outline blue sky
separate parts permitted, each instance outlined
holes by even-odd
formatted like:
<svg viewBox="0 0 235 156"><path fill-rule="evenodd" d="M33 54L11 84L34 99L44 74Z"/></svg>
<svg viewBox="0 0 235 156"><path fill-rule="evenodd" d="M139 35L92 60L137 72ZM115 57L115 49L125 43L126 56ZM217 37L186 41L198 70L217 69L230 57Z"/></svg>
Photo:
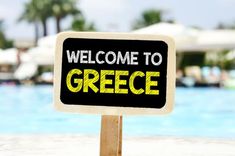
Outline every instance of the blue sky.
<svg viewBox="0 0 235 156"><path fill-rule="evenodd" d="M166 11L165 19L175 19L179 23L183 24L187 26L198 26L207 29L211 29L218 25L219 22L228 23L235 23L235 0L166 0L100 0L78 0L78 6L83 12L86 18L90 21L94 22L97 28L101 31L116 31L123 32L130 31L131 24L137 19L144 10L152 8L161 9ZM4 19L5 32L9 38L18 39L29 39L33 38L34 33L33 26L25 22L17 23L16 20L19 16L23 10L23 4L29 0L0 0L0 19ZM55 34L55 26L52 18L49 22L49 30L50 34ZM68 18L63 21L63 28L68 28L71 20Z"/></svg>

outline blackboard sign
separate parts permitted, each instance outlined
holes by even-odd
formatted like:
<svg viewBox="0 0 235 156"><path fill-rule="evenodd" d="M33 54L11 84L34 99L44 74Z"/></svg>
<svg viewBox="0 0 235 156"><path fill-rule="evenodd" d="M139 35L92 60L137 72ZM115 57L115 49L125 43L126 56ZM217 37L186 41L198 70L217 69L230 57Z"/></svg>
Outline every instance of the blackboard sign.
<svg viewBox="0 0 235 156"><path fill-rule="evenodd" d="M165 36L110 33L78 33L72 32L58 34L56 46L55 67L55 79L54 83L55 93L54 99L56 108L63 111L87 113L107 114L111 115L132 114L163 114L171 111L173 107L173 103L175 80L175 50L173 41L169 38Z"/></svg>

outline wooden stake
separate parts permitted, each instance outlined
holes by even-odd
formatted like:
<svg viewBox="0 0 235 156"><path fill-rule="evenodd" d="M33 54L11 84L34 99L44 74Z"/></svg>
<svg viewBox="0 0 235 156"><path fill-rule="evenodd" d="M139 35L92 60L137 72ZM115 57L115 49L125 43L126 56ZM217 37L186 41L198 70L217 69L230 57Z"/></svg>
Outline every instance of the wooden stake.
<svg viewBox="0 0 235 156"><path fill-rule="evenodd" d="M100 156L121 156L122 154L122 116L109 116L103 115L105 116L102 116L101 126L100 151Z"/></svg>

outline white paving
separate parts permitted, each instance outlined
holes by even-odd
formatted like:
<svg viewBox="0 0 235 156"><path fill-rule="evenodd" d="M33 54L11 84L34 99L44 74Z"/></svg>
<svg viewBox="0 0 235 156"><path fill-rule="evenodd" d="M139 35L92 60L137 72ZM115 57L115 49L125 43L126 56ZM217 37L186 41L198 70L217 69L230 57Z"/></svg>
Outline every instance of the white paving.
<svg viewBox="0 0 235 156"><path fill-rule="evenodd" d="M33 135L0 135L0 156L76 156L99 156L99 136L68 135L48 135L37 134ZM163 137L128 137L123 139L123 156L235 156L235 140L226 139L192 138L185 138Z"/></svg>

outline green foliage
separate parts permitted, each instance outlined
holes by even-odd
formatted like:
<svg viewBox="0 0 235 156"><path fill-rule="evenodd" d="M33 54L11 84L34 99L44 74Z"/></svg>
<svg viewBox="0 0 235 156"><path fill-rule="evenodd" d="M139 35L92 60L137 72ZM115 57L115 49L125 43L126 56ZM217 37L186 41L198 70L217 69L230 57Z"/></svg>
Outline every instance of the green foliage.
<svg viewBox="0 0 235 156"><path fill-rule="evenodd" d="M79 15L80 13L81 12L77 9L76 4L76 0L51 0L51 14L52 12L51 16L54 17L55 17L56 22L56 26L57 32L60 32L61 30L61 25L60 27L61 19L62 19L70 15L75 16L75 15Z"/></svg>
<svg viewBox="0 0 235 156"><path fill-rule="evenodd" d="M235 29L235 22L234 22L230 24L220 23L217 25L216 29Z"/></svg>
<svg viewBox="0 0 235 156"><path fill-rule="evenodd" d="M184 69L187 66L191 66L196 65L201 67L204 66L211 66L209 67L217 66L221 68L222 69L229 70L234 68L235 66L235 61L233 60L228 60L226 57L229 52L230 51L226 50L224 51L211 53L197 52L191 53L193 52L187 53L182 54L183 56L182 60L179 66L180 69Z"/></svg>
<svg viewBox="0 0 235 156"><path fill-rule="evenodd" d="M20 21L24 20L30 23L34 23L37 28L37 26L38 21L39 23L40 21L43 27L43 35L46 36L47 34L47 21L49 18L51 14L51 10L50 5L51 2L48 0L32 0L26 3L25 2L24 12L23 12L18 20ZM37 31L36 33L38 33ZM38 36L37 34L36 36Z"/></svg>
<svg viewBox="0 0 235 156"><path fill-rule="evenodd" d="M0 49L5 49L13 47L13 41L7 39L5 36L3 28L3 21L0 21Z"/></svg>
<svg viewBox="0 0 235 156"><path fill-rule="evenodd" d="M133 26L133 29L137 29L148 26L153 24L158 23L163 21L163 17L162 17L164 12L161 10L149 9L151 10L148 10L144 11L140 18L141 19L136 20Z"/></svg>
<svg viewBox="0 0 235 156"><path fill-rule="evenodd" d="M183 58L180 65L180 69L184 69L187 66L191 66L196 65L201 67L205 65L205 53L201 52L197 52L193 53L185 53L183 54Z"/></svg>
<svg viewBox="0 0 235 156"><path fill-rule="evenodd" d="M42 21L40 22L47 20L50 16L51 12L50 5L50 1L48 0L32 0L26 3L25 4L24 11L20 17L18 21L25 20L29 22Z"/></svg>
<svg viewBox="0 0 235 156"><path fill-rule="evenodd" d="M96 31L95 27L93 23L87 23L84 17L82 16L78 16L74 18L72 24L71 29L77 31Z"/></svg>
<svg viewBox="0 0 235 156"><path fill-rule="evenodd" d="M229 52L228 50L223 50L225 51L218 52L213 55L215 55L214 59L206 59L205 65L210 66L218 66L222 69L224 69L229 70L234 68L235 67L235 63L234 60L228 60L226 57Z"/></svg>
<svg viewBox="0 0 235 156"><path fill-rule="evenodd" d="M57 32L60 32L61 31L60 24L62 19L70 15L75 15L80 14L80 12L77 8L76 5L77 1L75 0L31 0L25 4L24 11L20 17L19 20L20 21L24 20L30 23L35 23L39 22L42 24L43 28L43 35L46 36L47 34L47 20L52 17L53 18L56 20L56 26Z"/></svg>
<svg viewBox="0 0 235 156"><path fill-rule="evenodd" d="M80 13L81 12L77 9L76 4L76 0L52 0L50 1L51 13L52 13L51 16L62 18L63 18L69 15L76 15Z"/></svg>

